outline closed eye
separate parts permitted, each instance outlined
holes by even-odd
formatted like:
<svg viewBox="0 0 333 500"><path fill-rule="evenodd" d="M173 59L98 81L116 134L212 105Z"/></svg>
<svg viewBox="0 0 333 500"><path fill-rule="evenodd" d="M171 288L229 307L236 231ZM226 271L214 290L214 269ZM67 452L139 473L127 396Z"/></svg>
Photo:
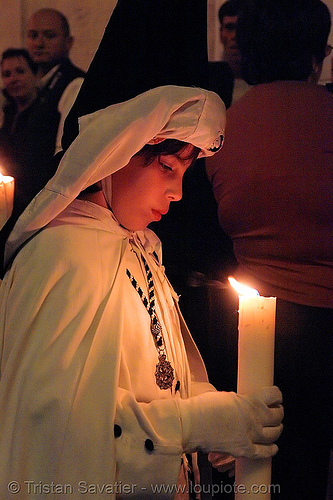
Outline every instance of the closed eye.
<svg viewBox="0 0 333 500"><path fill-rule="evenodd" d="M173 168L168 165L164 163L160 160L159 161L159 162L163 170L168 171L169 171L173 172Z"/></svg>

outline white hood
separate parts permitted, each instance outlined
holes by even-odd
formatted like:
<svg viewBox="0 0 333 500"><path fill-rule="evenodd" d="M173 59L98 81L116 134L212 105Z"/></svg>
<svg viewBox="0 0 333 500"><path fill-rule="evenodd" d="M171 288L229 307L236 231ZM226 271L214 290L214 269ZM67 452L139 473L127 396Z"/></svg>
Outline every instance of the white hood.
<svg viewBox="0 0 333 500"><path fill-rule="evenodd" d="M225 105L215 93L198 88L171 86L163 86L148 91L128 101L110 106L79 119L80 133L64 155L54 176L36 196L25 210L16 223L6 244L5 257L6 266L24 242L51 221L73 201L82 190L107 177L128 164L133 155L153 139L177 139L201 148L201 156L210 156L219 150L222 145L225 126Z"/></svg>

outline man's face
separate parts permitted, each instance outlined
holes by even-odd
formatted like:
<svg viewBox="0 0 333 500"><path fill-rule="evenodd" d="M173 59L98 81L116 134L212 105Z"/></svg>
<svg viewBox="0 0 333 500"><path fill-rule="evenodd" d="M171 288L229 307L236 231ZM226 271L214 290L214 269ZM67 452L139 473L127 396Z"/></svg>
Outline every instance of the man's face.
<svg viewBox="0 0 333 500"><path fill-rule="evenodd" d="M73 41L72 37L65 35L60 17L56 13L44 11L34 13L28 22L27 39L27 48L31 57L35 63L50 65L51 67L58 63L61 59L68 56Z"/></svg>
<svg viewBox="0 0 333 500"><path fill-rule="evenodd" d="M220 30L220 38L222 43L224 47L225 60L232 66L235 64L240 64L240 53L237 45L236 38L236 25L238 16L225 16Z"/></svg>

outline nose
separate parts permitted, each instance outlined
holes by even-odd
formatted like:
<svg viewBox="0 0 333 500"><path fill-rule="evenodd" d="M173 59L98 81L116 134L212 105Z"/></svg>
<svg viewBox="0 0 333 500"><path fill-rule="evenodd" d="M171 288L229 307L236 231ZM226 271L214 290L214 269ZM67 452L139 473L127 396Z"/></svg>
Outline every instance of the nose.
<svg viewBox="0 0 333 500"><path fill-rule="evenodd" d="M167 193L167 198L171 201L177 201L181 200L182 196L182 189L183 179L181 178L179 179L175 179L169 187L168 186Z"/></svg>
<svg viewBox="0 0 333 500"><path fill-rule="evenodd" d="M33 39L35 45L38 46L44 46L44 37L42 33L38 33L34 39L34 41Z"/></svg>

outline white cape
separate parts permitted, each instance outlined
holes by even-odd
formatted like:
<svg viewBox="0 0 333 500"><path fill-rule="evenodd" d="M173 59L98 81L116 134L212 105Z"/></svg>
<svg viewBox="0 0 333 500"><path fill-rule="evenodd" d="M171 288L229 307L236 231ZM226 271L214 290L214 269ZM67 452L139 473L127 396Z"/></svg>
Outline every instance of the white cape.
<svg viewBox="0 0 333 500"><path fill-rule="evenodd" d="M163 268L156 258L161 257L159 239L150 231L131 233L121 228L109 211L92 203L75 199L81 190L121 169L143 145L155 138L176 138L199 146L204 156L220 148L225 124L225 110L222 101L213 93L194 88L162 87L148 92L128 102L112 106L81 119L81 132L63 158L55 175L27 208L16 224L7 245L7 262L11 263L0 289L0 496L1 500L16 498L94 498L173 498L174 490L156 495L151 486L176 485L181 462L182 447L182 424L175 399L214 389L208 384L204 366L178 309L177 298L166 280ZM139 297L126 275L126 267L130 269L144 290L146 278L137 255L142 252L153 273L159 319L162 323L168 355L175 369L179 390L160 391L155 382L156 349L150 333L150 318Z"/></svg>

